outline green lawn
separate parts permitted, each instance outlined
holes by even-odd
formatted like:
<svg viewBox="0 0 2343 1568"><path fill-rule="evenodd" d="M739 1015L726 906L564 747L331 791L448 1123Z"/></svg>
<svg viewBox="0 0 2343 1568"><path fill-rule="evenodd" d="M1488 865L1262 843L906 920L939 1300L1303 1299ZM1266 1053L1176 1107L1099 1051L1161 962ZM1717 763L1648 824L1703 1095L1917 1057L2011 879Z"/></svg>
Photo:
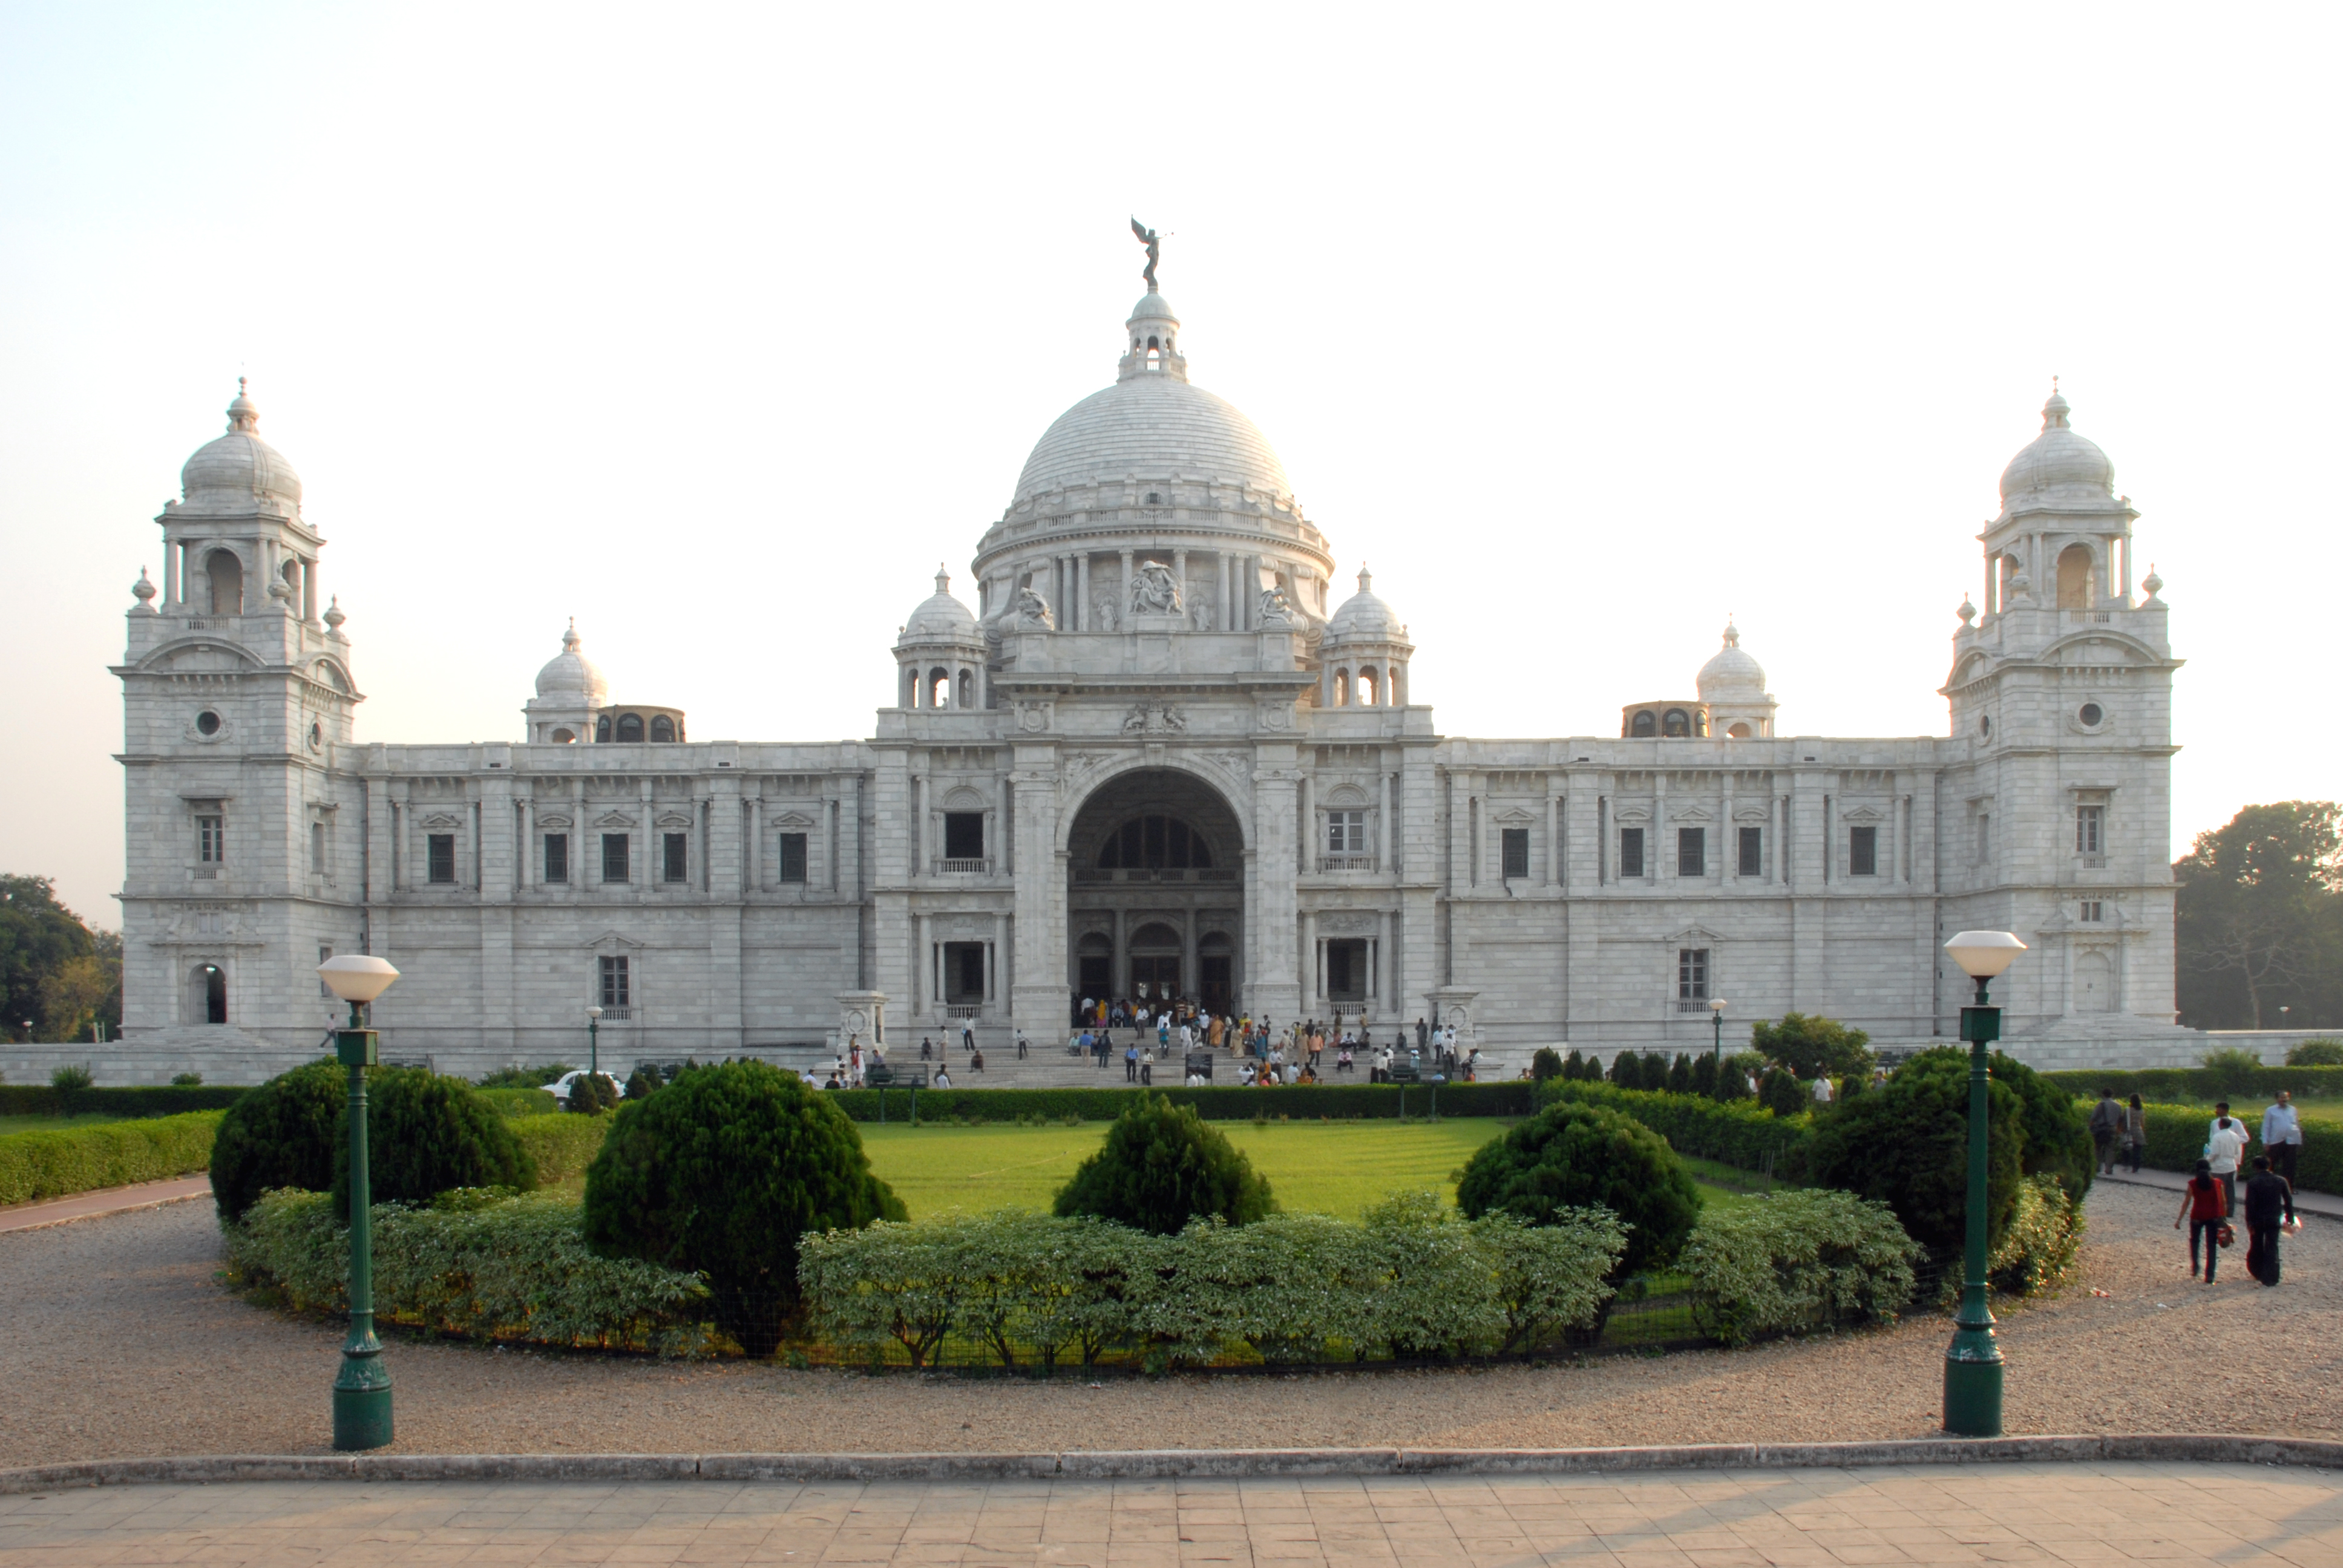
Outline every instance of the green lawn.
<svg viewBox="0 0 2343 1568"><path fill-rule="evenodd" d="M120 1117L99 1111L94 1111L67 1116L40 1115L0 1115L0 1135L37 1131L53 1131L73 1126L124 1120Z"/></svg>
<svg viewBox="0 0 2343 1568"><path fill-rule="evenodd" d="M1453 1201L1456 1173L1479 1147L1514 1123L1501 1118L1450 1118L1440 1121L1214 1122L1269 1181L1282 1209L1353 1218L1393 1191L1433 1188ZM903 1198L915 1221L956 1207L973 1212L1004 1206L1044 1211L1081 1161L1100 1146L1109 1123L1089 1122L1069 1127L903 1125L860 1125L874 1169ZM1711 1166L1694 1171L1711 1201L1737 1198L1718 1178L1745 1191L1764 1179Z"/></svg>

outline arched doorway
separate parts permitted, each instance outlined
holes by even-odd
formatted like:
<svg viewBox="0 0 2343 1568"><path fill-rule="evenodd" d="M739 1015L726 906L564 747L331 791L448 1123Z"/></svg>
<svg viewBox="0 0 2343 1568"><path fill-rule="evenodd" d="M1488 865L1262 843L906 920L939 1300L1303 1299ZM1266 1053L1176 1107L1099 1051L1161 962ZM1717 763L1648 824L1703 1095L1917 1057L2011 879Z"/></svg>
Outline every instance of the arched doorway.
<svg viewBox="0 0 2343 1568"><path fill-rule="evenodd" d="M2074 966L2075 1000L2073 1010L2078 1013L2097 1013L2114 1010L2113 967L2104 952L2090 950L2077 954Z"/></svg>
<svg viewBox="0 0 2343 1568"><path fill-rule="evenodd" d="M1069 834L1068 961L1075 998L1160 1005L1187 1000L1216 1011L1234 1011L1242 990L1244 839L1238 816L1220 791L1192 775L1172 769L1147 769L1121 775L1101 786L1078 810Z"/></svg>
<svg viewBox="0 0 2343 1568"><path fill-rule="evenodd" d="M227 992L225 971L220 966L206 963L196 966L188 978L187 1021L197 1024L226 1024L228 1020Z"/></svg>

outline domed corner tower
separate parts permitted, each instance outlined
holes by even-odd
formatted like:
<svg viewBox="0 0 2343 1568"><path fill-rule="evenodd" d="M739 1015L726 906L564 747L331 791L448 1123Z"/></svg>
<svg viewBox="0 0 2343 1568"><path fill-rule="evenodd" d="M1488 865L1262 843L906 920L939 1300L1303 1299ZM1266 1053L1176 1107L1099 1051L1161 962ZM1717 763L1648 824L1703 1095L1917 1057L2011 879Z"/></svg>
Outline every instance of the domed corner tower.
<svg viewBox="0 0 2343 1568"><path fill-rule="evenodd" d="M290 464L258 435L258 410L240 380L224 434L198 448L182 467L182 491L155 519L164 531L161 589L143 572L135 586L123 663L126 813L124 903L126 1041L184 1046L192 1053L313 1042L328 1011L307 969L259 960L268 948L306 957L362 950L362 806L350 759L358 693L337 600L320 605L319 561L325 540L302 514L302 483Z"/></svg>
<svg viewBox="0 0 2343 1568"><path fill-rule="evenodd" d="M1342 604L1328 622L1319 646L1320 679L1317 699L1320 708L1375 707L1399 708L1408 705L1407 668L1414 648L1406 628L1390 605L1372 591L1372 576L1363 565L1357 575L1357 591Z"/></svg>
<svg viewBox="0 0 2343 1568"><path fill-rule="evenodd" d="M1723 646L1699 671L1695 683L1701 704L1708 710L1709 733L1715 738L1735 739L1773 738L1778 703L1767 690L1764 667L1741 647L1737 628L1730 619L1723 634Z"/></svg>
<svg viewBox="0 0 2343 1568"><path fill-rule="evenodd" d="M987 640L973 614L950 589L950 576L940 565L934 578L935 592L914 609L900 629L893 651L898 666L896 708L977 710L991 707Z"/></svg>
<svg viewBox="0 0 2343 1568"><path fill-rule="evenodd" d="M582 643L573 618L563 636L560 653L541 668L535 680L535 696L524 705L526 740L532 744L591 744L595 739L597 719L608 704L607 681L600 668L582 654Z"/></svg>

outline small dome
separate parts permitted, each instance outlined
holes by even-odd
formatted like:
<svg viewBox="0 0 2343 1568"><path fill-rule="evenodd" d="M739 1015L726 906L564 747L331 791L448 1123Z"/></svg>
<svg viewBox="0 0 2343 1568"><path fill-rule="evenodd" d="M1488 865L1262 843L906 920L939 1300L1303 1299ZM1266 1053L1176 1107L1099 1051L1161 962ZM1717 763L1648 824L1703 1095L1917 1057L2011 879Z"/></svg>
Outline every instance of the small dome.
<svg viewBox="0 0 2343 1568"><path fill-rule="evenodd" d="M949 591L950 576L940 566L935 578L936 593L913 610L903 628L903 640L967 638L979 636L976 618L967 607Z"/></svg>
<svg viewBox="0 0 2343 1568"><path fill-rule="evenodd" d="M196 450L182 467L182 504L190 509L239 515L256 511L264 499L275 499L297 517L302 492L301 481L286 459L256 435L258 411L245 391L245 381L239 377L239 393L228 408L228 432Z"/></svg>
<svg viewBox="0 0 2343 1568"><path fill-rule="evenodd" d="M2076 498L2103 498L2112 496L2114 479L2112 464L2099 447L2073 430L2069 424L2069 404L2055 390L2043 410L2044 423L2041 434L2012 459L2000 479L2000 495L2006 506L2039 493L2064 491Z"/></svg>
<svg viewBox="0 0 2343 1568"><path fill-rule="evenodd" d="M1392 608L1371 589L1371 573L1363 566L1358 575L1358 590L1338 608L1325 628L1325 639L1330 642L1396 642L1405 640L1405 628Z"/></svg>
<svg viewBox="0 0 2343 1568"><path fill-rule="evenodd" d="M586 705L598 705L607 699L607 683L600 670L579 652L582 641L576 630L573 618L562 639L563 651L541 668L535 682L538 698L551 700L567 700Z"/></svg>
<svg viewBox="0 0 2343 1568"><path fill-rule="evenodd" d="M1158 293L1151 291L1141 298L1131 313L1130 320L1152 319L1163 319L1178 324L1178 319L1165 298Z"/></svg>
<svg viewBox="0 0 2343 1568"><path fill-rule="evenodd" d="M1761 699L1765 697L1765 675L1758 660L1740 648L1737 629L1730 621L1723 635L1723 648L1699 670L1695 685L1701 701L1709 702L1737 698Z"/></svg>

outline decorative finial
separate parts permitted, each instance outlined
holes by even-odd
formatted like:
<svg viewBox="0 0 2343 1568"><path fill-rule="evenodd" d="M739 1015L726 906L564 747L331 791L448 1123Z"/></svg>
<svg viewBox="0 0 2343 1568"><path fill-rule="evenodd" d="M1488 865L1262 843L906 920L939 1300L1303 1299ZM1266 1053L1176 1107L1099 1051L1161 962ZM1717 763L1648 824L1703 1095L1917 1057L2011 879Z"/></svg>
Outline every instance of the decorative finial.
<svg viewBox="0 0 2343 1568"><path fill-rule="evenodd" d="M1366 565L1363 560L1358 576L1358 588L1361 593L1370 592L1372 578Z"/></svg>
<svg viewBox="0 0 2343 1568"><path fill-rule="evenodd" d="M1147 262L1142 274L1148 293L1157 292L1156 269L1160 262L1160 237L1157 231L1147 227L1133 216L1131 221L1131 231L1146 247Z"/></svg>
<svg viewBox="0 0 2343 1568"><path fill-rule="evenodd" d="M1964 598L1956 612L1959 618L1966 626L1974 621L1977 614L1976 608L1968 596L1965 591Z"/></svg>
<svg viewBox="0 0 2343 1568"><path fill-rule="evenodd" d="M1723 634L1723 644L1728 648L1738 647L1739 638L1736 626L1730 612L1728 612L1728 623Z"/></svg>
<svg viewBox="0 0 2343 1568"><path fill-rule="evenodd" d="M230 432L250 432L257 427L257 408L248 397L246 377L240 376L238 379L238 393L227 409Z"/></svg>
<svg viewBox="0 0 2343 1568"><path fill-rule="evenodd" d="M2141 585L2151 601L2156 601L2165 582L2157 574L2155 564L2151 562L2150 571L2143 580Z"/></svg>
<svg viewBox="0 0 2343 1568"><path fill-rule="evenodd" d="M936 590L939 596L947 595L950 579L944 564L940 562L938 571L935 578Z"/></svg>
<svg viewBox="0 0 2343 1568"><path fill-rule="evenodd" d="M2055 427L2067 427L2069 424L2067 417L2070 407L2058 389L2058 377L2053 376L2053 390L2043 409L2044 420L2043 427L2046 431Z"/></svg>
<svg viewBox="0 0 2343 1568"><path fill-rule="evenodd" d="M347 615L339 610L337 595L329 599L329 606L322 618L329 629L329 636L339 637L341 627L347 618Z"/></svg>
<svg viewBox="0 0 2343 1568"><path fill-rule="evenodd" d="M562 639L562 646L565 653L574 653L582 642L575 628L575 616L569 618L568 624Z"/></svg>

